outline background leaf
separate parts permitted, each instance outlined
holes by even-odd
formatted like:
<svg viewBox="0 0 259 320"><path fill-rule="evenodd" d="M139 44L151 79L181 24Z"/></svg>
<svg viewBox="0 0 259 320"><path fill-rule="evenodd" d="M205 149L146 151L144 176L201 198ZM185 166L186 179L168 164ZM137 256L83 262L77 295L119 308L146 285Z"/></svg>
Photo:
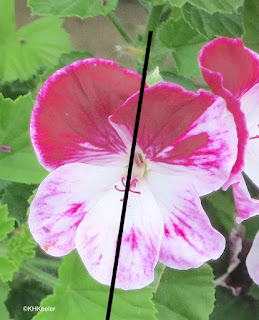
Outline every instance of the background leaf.
<svg viewBox="0 0 259 320"><path fill-rule="evenodd" d="M7 145L11 147L11 152L5 153L0 151L0 178L6 180L27 183L40 183L47 173L47 171L39 164L30 142L29 131L29 124L33 103L31 95L21 96L14 101L10 99L4 99L0 93L0 145Z"/></svg>
<svg viewBox="0 0 259 320"><path fill-rule="evenodd" d="M207 196L202 198L202 204L204 209L208 215L213 226L220 232L225 236L228 237L233 228L237 225L235 221L237 214L235 204L233 198L232 190L229 190L226 192L219 190L220 191L214 192Z"/></svg>
<svg viewBox="0 0 259 320"><path fill-rule="evenodd" d="M216 300L215 309L213 313L210 318L210 320L242 320L246 319L251 320L255 320L259 319L259 301L254 300L254 298L247 296L234 296L230 290L221 287L217 287L216 296Z"/></svg>
<svg viewBox="0 0 259 320"><path fill-rule="evenodd" d="M14 227L15 220L12 218L8 218L8 212L6 204L5 206L0 206L0 242L0 255L0 282L3 281L8 281L12 279L13 273L16 269L16 268L13 262L9 260L6 256L7 251L4 244L6 243L2 241L5 240L8 234L12 231L13 231Z"/></svg>
<svg viewBox="0 0 259 320"><path fill-rule="evenodd" d="M118 0L106 0L103 4L101 0L54 0L56 1L48 0L49 1L43 0L29 0L28 3L32 9L32 13L35 14L51 15L60 17L73 16L82 17L80 18L93 17L99 15L106 15L116 8L117 4L118 4Z"/></svg>
<svg viewBox="0 0 259 320"><path fill-rule="evenodd" d="M28 200L31 195L36 187L36 185L32 185L19 183L10 183L10 184L6 186L3 192L1 200L3 204L7 204L8 206L9 215L10 217L14 217L19 223L20 224L26 222L27 218L26 213L29 206Z"/></svg>
<svg viewBox="0 0 259 320"><path fill-rule="evenodd" d="M23 311L23 306L40 306L41 301L47 294L51 294L52 290L44 286L40 283L34 280L28 280L23 274L19 273L14 280L10 285L12 289L7 300L6 305L9 311L12 318L19 320L28 320L32 318L37 312L29 311L27 312Z"/></svg>
<svg viewBox="0 0 259 320"><path fill-rule="evenodd" d="M203 35L209 39L213 39L215 37L220 36L233 38L242 36L243 32L242 24L243 16L242 12L237 12L230 14L225 14L217 12L213 14L210 14L205 11L187 3L183 8L184 17L189 24Z"/></svg>
<svg viewBox="0 0 259 320"><path fill-rule="evenodd" d="M9 313L4 303L6 300L8 296L8 294L10 290L9 285L1 281L0 282L0 319L3 320L9 320L10 318Z"/></svg>
<svg viewBox="0 0 259 320"><path fill-rule="evenodd" d="M23 259L29 258L33 258L35 254L34 248L36 247L36 243L33 239L28 227L24 224L21 228L17 229L16 230L15 234L12 236L8 242L7 246L8 250L7 254L9 258L9 260L14 262L13 263L17 266L17 270Z"/></svg>
<svg viewBox="0 0 259 320"><path fill-rule="evenodd" d="M60 55L71 50L71 45L67 33L61 28L62 20L54 17L50 17L39 19L28 24L15 32L14 7L14 0L1 0L0 10L0 20L3 25L2 29L6 30L4 23L8 20L7 27L8 32L1 33L0 58L0 77L1 81L13 81L19 78L19 80L27 80L31 77L42 67L47 67L57 65Z"/></svg>
<svg viewBox="0 0 259 320"><path fill-rule="evenodd" d="M158 320L207 320L214 307L215 296L215 287L213 283L214 276L211 267L208 265L203 265L201 268L182 271L166 268L161 280L156 294L155 294L153 299L158 311Z"/></svg>
<svg viewBox="0 0 259 320"><path fill-rule="evenodd" d="M258 38L259 30L259 1L257 0L245 0L244 7L244 21L245 33L243 38L245 45L246 45L252 49L257 51L259 48L259 36Z"/></svg>
<svg viewBox="0 0 259 320"><path fill-rule="evenodd" d="M8 215L8 210L6 205L2 206L0 203L0 241L4 240L9 233L14 229L14 225L15 221L13 218L9 218Z"/></svg>
<svg viewBox="0 0 259 320"><path fill-rule="evenodd" d="M186 77L197 77L201 76L201 72L198 63L198 55L200 50L207 41L206 37L202 35L193 28L182 18L176 21L171 19L164 23L161 27L159 35L160 39L164 45L174 50L172 51L176 66L180 74Z"/></svg>
<svg viewBox="0 0 259 320"><path fill-rule="evenodd" d="M97 320L105 318L109 291L109 287L100 284L93 279L87 272L76 251L74 251L65 257L59 271L60 284L54 290L54 294L46 298L42 301L41 306L56 306L55 312L50 313L42 312L37 314L33 319L46 319L50 320L55 319L74 319L81 320L86 319ZM147 287L140 290L131 290L127 291L119 290L115 290L111 319L116 320L127 319L156 320L154 305L151 300L152 296L152 287Z"/></svg>
<svg viewBox="0 0 259 320"><path fill-rule="evenodd" d="M181 7L187 3L187 2L197 7L206 11L211 14L218 12L231 13L236 11L239 7L243 5L244 0L191 0L149 0L153 3L157 5L157 4L168 3L172 5L172 6Z"/></svg>
<svg viewBox="0 0 259 320"><path fill-rule="evenodd" d="M15 28L14 11L14 1L10 0L1 0L0 3L0 31L1 29L0 36L0 43L1 43L0 47L1 49L2 42L6 40L7 37L15 32Z"/></svg>

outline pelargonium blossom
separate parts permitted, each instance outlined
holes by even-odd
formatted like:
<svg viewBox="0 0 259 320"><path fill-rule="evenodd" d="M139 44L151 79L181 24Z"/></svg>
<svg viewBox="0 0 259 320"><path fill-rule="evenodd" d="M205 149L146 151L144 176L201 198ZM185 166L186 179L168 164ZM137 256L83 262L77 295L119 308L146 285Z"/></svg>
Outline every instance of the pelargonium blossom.
<svg viewBox="0 0 259 320"><path fill-rule="evenodd" d="M121 68L113 62L100 59L87 59L72 64L58 71L47 80L40 91L32 114L31 127L32 143L41 164L51 172L41 184L31 205L29 220L29 226L34 238L47 253L54 256L64 256L76 248L89 273L101 283L110 285L112 273L128 165L141 79L138 74ZM177 85L164 82L145 89L135 156L116 281L116 287L124 289L136 289L144 287L153 281L155 267L159 259L165 265L178 269L186 269L200 266L206 261L217 258L222 254L225 244L224 237L212 227L198 197L219 189L228 178L237 156L237 135L235 122L232 113L227 110L225 100L201 89L196 93L190 92Z"/></svg>
<svg viewBox="0 0 259 320"><path fill-rule="evenodd" d="M244 46L241 39L217 38L208 44L202 49L200 57L200 65L205 79L215 94L222 96L227 102L228 108L237 114L237 110L241 111L237 120L239 133L239 151L232 178L228 183L226 187L232 184L234 198L239 216L236 220L239 222L259 214L259 200L251 198L244 179L241 173L242 169L259 189L259 55ZM259 232L255 238L251 251L247 258L247 265L249 273L255 282L259 285ZM245 136L246 128L249 133Z"/></svg>

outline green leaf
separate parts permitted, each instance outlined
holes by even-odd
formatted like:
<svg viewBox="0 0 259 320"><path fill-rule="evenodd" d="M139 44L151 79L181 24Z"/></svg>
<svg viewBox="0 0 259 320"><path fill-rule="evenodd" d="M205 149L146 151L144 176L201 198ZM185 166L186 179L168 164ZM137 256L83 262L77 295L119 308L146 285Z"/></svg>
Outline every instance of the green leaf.
<svg viewBox="0 0 259 320"><path fill-rule="evenodd" d="M13 99L14 100L20 96L21 95L26 95L27 93L34 92L36 87L37 87L38 81L38 73L37 76L32 76L29 80L23 81L17 80L10 82L0 82L0 91L4 97Z"/></svg>
<svg viewBox="0 0 259 320"><path fill-rule="evenodd" d="M74 319L81 320L89 319L94 320L105 319L109 291L109 287L100 284L93 279L87 272L76 251L65 257L59 271L60 284L54 290L54 294L49 296L41 302L41 306L55 306L55 312L48 313L44 312L39 313L32 319L46 319L50 320L55 319ZM152 296L152 287L147 287L143 289L132 291L115 290L112 310L111 319L116 320L131 320L135 319L148 320L156 320L155 313L156 311L151 300Z"/></svg>
<svg viewBox="0 0 259 320"><path fill-rule="evenodd" d="M247 220L242 223L245 227L246 231L246 237L249 239L247 240L253 241L255 236L257 233L259 229L259 216L254 216L256 217L251 217L251 218Z"/></svg>
<svg viewBox="0 0 259 320"><path fill-rule="evenodd" d="M254 283L253 283L251 288L250 289L249 294L255 298L255 299L259 301L259 286Z"/></svg>
<svg viewBox="0 0 259 320"><path fill-rule="evenodd" d="M4 240L7 236L14 228L15 219L11 218L8 217L8 213L7 206L5 205L3 206L2 207L0 203L0 241Z"/></svg>
<svg viewBox="0 0 259 320"><path fill-rule="evenodd" d="M4 281L8 281L12 279L13 273L16 269L14 263L9 260L6 256L6 252L5 243L1 242L0 245L0 280ZM11 218L8 217L8 212L6 204L5 206L0 206L0 241L4 240L11 231L13 231L14 227L15 219Z"/></svg>
<svg viewBox="0 0 259 320"><path fill-rule="evenodd" d="M10 318L8 311L5 305L5 302L8 296L10 289L10 287L5 283L1 281L0 282L0 319L3 320L9 320Z"/></svg>
<svg viewBox="0 0 259 320"><path fill-rule="evenodd" d="M32 311L28 312L23 312L23 306L39 306L42 299L46 297L46 295L51 294L51 290L47 288L40 283L36 281L32 280L25 280L19 273L19 277L16 277L11 285L12 289L6 302L6 305L9 311L12 318L22 320L29 320L37 313Z"/></svg>
<svg viewBox="0 0 259 320"><path fill-rule="evenodd" d="M0 31L1 29L0 36L0 43L2 44L6 40L9 35L14 33L15 31L14 11L14 1L10 0L1 0L0 3Z"/></svg>
<svg viewBox="0 0 259 320"><path fill-rule="evenodd" d="M187 3L183 8L184 16L186 20L191 26L197 30L203 35L212 40L215 37L220 36L233 38L237 37L241 37L243 33L243 27L242 22L243 16L241 12L237 12L230 14L224 14L217 12L212 15L203 10L199 9L198 8Z"/></svg>
<svg viewBox="0 0 259 320"><path fill-rule="evenodd" d="M228 237L232 230L236 225L235 219L237 215L235 204L233 198L231 189L226 192L220 190L207 196L202 198L202 204L205 210L208 215L213 226L220 232L224 235Z"/></svg>
<svg viewBox="0 0 259 320"><path fill-rule="evenodd" d="M58 68L61 68L74 62L74 61L81 60L94 57L93 56L93 54L87 51L71 51L71 52L64 54L62 54L59 60Z"/></svg>
<svg viewBox="0 0 259 320"><path fill-rule="evenodd" d="M220 12L231 13L237 11L238 8L243 5L244 0L223 0L225 1L219 0L188 0L188 2L212 14L216 12Z"/></svg>
<svg viewBox="0 0 259 320"><path fill-rule="evenodd" d="M189 79L172 72L166 71L161 73L162 76L165 82L166 81L172 82L178 84L182 86L188 90L193 91L197 91L199 88L193 81Z"/></svg>
<svg viewBox="0 0 259 320"><path fill-rule="evenodd" d="M207 41L206 37L205 37L199 33L188 24L185 20L181 18L177 22L171 19L164 23L161 27L159 37L163 44L167 47L173 49L173 56L179 73L186 77L197 77L201 76L201 72L198 63L198 57L200 49L202 48Z"/></svg>
<svg viewBox="0 0 259 320"><path fill-rule="evenodd" d="M31 235L28 227L24 225L22 228L16 229L11 238L7 241L1 243L0 250L0 278L4 281L8 281L12 280L14 272L17 271L21 263L24 259L33 258L35 254L35 250L36 244Z"/></svg>
<svg viewBox="0 0 259 320"><path fill-rule="evenodd" d="M230 290L221 287L217 287L216 296L216 300L215 309L213 313L210 318L210 320L242 320L246 319L251 320L259 320L259 302L248 296L234 296Z"/></svg>
<svg viewBox="0 0 259 320"><path fill-rule="evenodd" d="M14 101L10 99L4 99L0 93L0 145L6 145L11 147L11 152L0 152L0 178L11 181L26 183L40 183L47 173L47 171L40 166L31 145L29 135L29 124L33 103L31 95L21 96Z"/></svg>
<svg viewBox="0 0 259 320"><path fill-rule="evenodd" d="M29 198L32 194L36 187L35 185L31 185L18 183L10 183L4 190L2 198L2 203L8 205L9 215L10 216L15 218L20 224L26 222L27 218L26 213L29 206L28 200Z"/></svg>
<svg viewBox="0 0 259 320"><path fill-rule="evenodd" d="M245 0L244 7L244 23L245 31L243 39L246 46L247 46L254 50L258 51L259 49L259 36L258 38L259 30L259 1L257 0Z"/></svg>
<svg viewBox="0 0 259 320"><path fill-rule="evenodd" d="M0 254L0 280L5 281L11 281L13 277L13 274L17 269L16 265L11 261L7 258L9 257L1 256Z"/></svg>
<svg viewBox="0 0 259 320"><path fill-rule="evenodd" d="M191 0L149 0L152 2L156 4L167 4L165 3L171 4L171 5L176 7L180 7L184 6L187 2L197 7L206 11L211 14L218 12L231 13L237 11L237 9L243 5L244 1L245 0Z"/></svg>
<svg viewBox="0 0 259 320"><path fill-rule="evenodd" d="M191 269L186 271L182 271L166 268L161 280L156 295L155 293L153 300L158 311L157 320L207 320L212 311L213 311L215 298L215 287L213 281L214 276L211 267L208 265L204 265L197 269Z"/></svg>
<svg viewBox="0 0 259 320"><path fill-rule="evenodd" d="M102 0L54 0L56 1L48 0L49 1L43 0L29 0L28 3L32 9L32 13L34 14L51 15L60 17L75 16L83 18L89 17L93 17L99 15L106 15L116 8L119 0L106 0L102 2Z"/></svg>
<svg viewBox="0 0 259 320"><path fill-rule="evenodd" d="M71 50L71 46L68 35L61 27L63 21L54 17L49 17L36 20L16 31L15 30L15 24L13 6L13 0L1 0L2 9L0 12L0 22L8 20L8 26L9 32L4 36L2 35L0 50L0 75L1 81L13 81L19 78L21 80L27 80L31 77L42 67L47 67L56 65L61 54ZM0 30L5 29L5 26Z"/></svg>
<svg viewBox="0 0 259 320"><path fill-rule="evenodd" d="M35 255L35 250L36 244L30 232L28 227L24 224L21 228L17 229L15 233L10 239L7 246L8 250L8 256L11 262L12 261L18 267L24 259L29 258L33 258Z"/></svg>

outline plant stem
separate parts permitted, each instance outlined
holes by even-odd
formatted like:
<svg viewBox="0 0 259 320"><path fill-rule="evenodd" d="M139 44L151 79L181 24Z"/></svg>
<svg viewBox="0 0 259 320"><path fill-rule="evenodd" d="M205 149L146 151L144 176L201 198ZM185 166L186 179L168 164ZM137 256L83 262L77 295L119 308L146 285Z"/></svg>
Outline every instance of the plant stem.
<svg viewBox="0 0 259 320"><path fill-rule="evenodd" d="M113 24L119 32L125 41L129 44L133 41L131 39L128 35L124 28L119 21L113 12L112 12L108 14L108 16Z"/></svg>
<svg viewBox="0 0 259 320"><path fill-rule="evenodd" d="M155 37L156 30L160 22L161 15L164 7L164 5L157 5L152 7L150 11L147 24L146 29L145 39L147 39L149 31L153 31L153 40Z"/></svg>
<svg viewBox="0 0 259 320"><path fill-rule="evenodd" d="M31 264L35 266L40 268L53 269L58 269L62 261L58 260L51 259L41 258L36 257L31 260Z"/></svg>
<svg viewBox="0 0 259 320"><path fill-rule="evenodd" d="M31 265L27 262L25 263L23 263L20 267L20 271L32 277L36 280L43 282L45 284L46 284L51 287L54 287L59 284L59 280L56 278Z"/></svg>
<svg viewBox="0 0 259 320"><path fill-rule="evenodd" d="M164 264L162 267L162 269L158 277L155 288L154 289L153 293L156 293L158 289L160 282L161 279L166 267Z"/></svg>

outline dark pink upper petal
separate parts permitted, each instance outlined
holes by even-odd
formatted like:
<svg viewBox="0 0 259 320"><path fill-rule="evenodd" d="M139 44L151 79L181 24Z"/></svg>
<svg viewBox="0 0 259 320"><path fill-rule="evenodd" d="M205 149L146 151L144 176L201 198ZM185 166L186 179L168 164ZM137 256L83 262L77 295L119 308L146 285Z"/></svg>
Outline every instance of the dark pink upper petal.
<svg viewBox="0 0 259 320"><path fill-rule="evenodd" d="M239 98L259 81L259 56L254 52L245 47L241 39L217 38L203 47L199 59L204 78L213 91L215 93L222 96L224 94L223 90L226 89L230 92L237 98Z"/></svg>
<svg viewBox="0 0 259 320"><path fill-rule="evenodd" d="M125 151L125 146L117 134L108 121L108 116L128 98L134 93L139 90L141 77L135 73L129 70L123 69L111 61L99 59L85 59L87 60L78 61L54 73L45 83L40 91L32 114L31 125L31 134L32 142L38 157L42 165L49 170L52 170L63 164L74 162L95 163L116 161L118 155Z"/></svg>
<svg viewBox="0 0 259 320"><path fill-rule="evenodd" d="M170 267L178 269L183 269L196 268L200 266L205 262L211 259L217 259L223 252L225 245L225 240L223 236L213 228L201 205L199 197L189 180L183 177L156 173L151 172L148 178L149 184L163 216L164 224L164 235L161 246L160 255L160 261Z"/></svg>
<svg viewBox="0 0 259 320"><path fill-rule="evenodd" d="M75 247L75 235L78 227L88 211L109 188L114 188L114 183L121 177L122 173L121 168L108 166L98 167L86 164L78 163L73 163L62 166L51 172L41 184L33 201L30 208L30 213L28 221L30 230L36 242L49 254L55 256L62 256L72 251Z"/></svg>
<svg viewBox="0 0 259 320"><path fill-rule="evenodd" d="M232 112L236 123L238 135L238 152L237 159L233 167L229 181L225 186L226 188L238 178L236 178L243 169L244 163L245 148L248 140L248 134L245 116L240 107L240 99L252 86L256 84L259 78L259 59L257 54L242 45L243 43L241 39L217 38L203 47L199 59L201 69L204 78L214 93L221 96L226 100L229 111Z"/></svg>
<svg viewBox="0 0 259 320"><path fill-rule="evenodd" d="M235 123L232 115L226 108L225 101L221 98L203 90L196 93L187 91L179 86L168 83L161 83L145 90L137 142L138 146L142 151L147 162L148 169L155 170L166 170L170 174L175 174L189 175L200 195L206 194L220 188L227 180L237 155L237 135ZM135 115L139 94L135 94L116 110L110 118L112 124L123 140L127 142L127 137L132 137L134 128Z"/></svg>

